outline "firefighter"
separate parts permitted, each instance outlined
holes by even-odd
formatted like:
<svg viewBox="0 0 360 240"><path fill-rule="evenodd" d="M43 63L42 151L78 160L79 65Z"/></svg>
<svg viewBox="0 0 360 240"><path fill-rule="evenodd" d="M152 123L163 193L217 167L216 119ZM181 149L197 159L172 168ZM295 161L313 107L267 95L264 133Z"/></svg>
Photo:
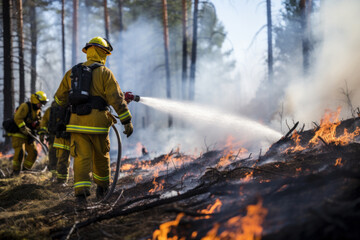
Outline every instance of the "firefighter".
<svg viewBox="0 0 360 240"><path fill-rule="evenodd" d="M50 131L51 130L50 123L50 117L52 109L50 106L49 108L47 108L40 123L40 129L38 132L41 141L44 142L45 135L47 135L47 140L49 149L48 154L49 162L48 167L49 171L53 174L52 175L53 180L56 176L56 167L57 161L55 148L54 150L53 146L55 137L54 132Z"/></svg>
<svg viewBox="0 0 360 240"><path fill-rule="evenodd" d="M56 124L56 136L53 147L56 149L56 153L57 161L56 170L57 176L56 175L57 183L66 185L68 179L70 160L70 133L65 131L66 129L66 124L70 116L70 107L67 105L62 107L57 107Z"/></svg>
<svg viewBox="0 0 360 240"><path fill-rule="evenodd" d="M19 131L15 133L11 133L8 135L12 136L12 147L14 148L13 167L13 174L17 176L20 172L22 163L23 162L23 170L30 170L32 167L37 157L37 151L36 147L34 143L34 139L30 135L35 135L35 130L39 128L39 122L41 119L41 107L47 103L48 99L46 95L43 91L38 91L31 95L30 102L26 102L21 104L15 113L14 118L15 123L19 129ZM24 163L23 159L25 155L25 150L27 154Z"/></svg>
<svg viewBox="0 0 360 240"><path fill-rule="evenodd" d="M53 147L56 149L56 157L58 161L57 160L56 171L56 177L57 183L62 184L66 184L68 179L69 172L70 158L70 139L68 138L60 137L56 137L54 143Z"/></svg>
<svg viewBox="0 0 360 240"><path fill-rule="evenodd" d="M76 65L65 74L54 96L55 100L60 106L69 102L71 106L71 114L69 122L66 127L66 131L71 133L70 149L70 153L74 160L74 187L77 204L86 204L86 197L90 195L90 190L91 182L90 173L92 172L93 181L97 184L96 195L98 199L104 196L110 184L110 157L109 153L110 147L109 134L109 130L112 124L116 123L115 119L110 113L108 109L109 105L113 107L117 114L124 128L124 133L129 137L133 131L133 126L131 122L131 115L123 94L118 83L110 69L104 66L108 55L111 55L112 47L110 43L105 39L100 37L95 37L88 42L82 50L87 55L87 61L81 64ZM90 84L87 90L86 86L89 81L87 75L90 71Z"/></svg>

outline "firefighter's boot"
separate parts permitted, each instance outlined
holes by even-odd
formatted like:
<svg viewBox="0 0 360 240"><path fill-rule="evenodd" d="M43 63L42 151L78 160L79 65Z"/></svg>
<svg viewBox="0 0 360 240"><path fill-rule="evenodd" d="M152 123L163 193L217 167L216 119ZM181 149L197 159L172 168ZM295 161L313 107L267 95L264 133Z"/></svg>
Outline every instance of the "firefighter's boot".
<svg viewBox="0 0 360 240"><path fill-rule="evenodd" d="M108 190L109 189L101 186L97 186L96 192L96 196L97 200L101 200L102 199L105 197Z"/></svg>

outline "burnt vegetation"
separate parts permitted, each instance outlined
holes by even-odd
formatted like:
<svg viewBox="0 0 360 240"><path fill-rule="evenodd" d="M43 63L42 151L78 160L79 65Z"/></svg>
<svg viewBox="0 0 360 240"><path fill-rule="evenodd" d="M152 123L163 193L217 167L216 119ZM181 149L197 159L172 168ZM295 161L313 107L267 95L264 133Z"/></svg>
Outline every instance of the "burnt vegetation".
<svg viewBox="0 0 360 240"><path fill-rule="evenodd" d="M15 178L8 178L9 158L3 156L1 168L3 175L0 181L1 239L41 238L68 239L110 238L121 239L168 239L175 236L179 239L235 239L235 236L244 236L244 240L260 236L264 239L359 239L357 224L360 219L359 199L359 163L360 145L356 133L360 124L359 117L339 122L326 124L324 122L310 130L299 132L293 131L272 145L264 155L251 154L244 149L234 147L206 152L198 156L185 155L178 150L174 150L167 154L151 159L147 155L134 159L123 159L121 175L114 193L107 203L99 204L93 197L87 207L75 207L70 179L69 186L54 185L49 179L49 172L41 171L46 163L39 163L33 172L23 174ZM336 125L335 132L320 136L323 140L312 144L308 144L322 128ZM348 142L338 142L345 134L354 135Z"/></svg>

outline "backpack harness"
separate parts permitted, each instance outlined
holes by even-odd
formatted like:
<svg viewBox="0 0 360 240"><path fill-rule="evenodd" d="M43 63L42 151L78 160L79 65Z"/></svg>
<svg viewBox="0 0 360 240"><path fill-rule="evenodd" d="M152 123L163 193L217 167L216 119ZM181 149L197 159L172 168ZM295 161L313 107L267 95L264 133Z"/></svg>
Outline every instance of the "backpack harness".
<svg viewBox="0 0 360 240"><path fill-rule="evenodd" d="M101 111L107 110L108 105L106 101L102 97L98 96L93 96L90 94L90 90L92 82L92 71L97 68L105 65L98 63L94 63L89 66L82 65L84 63L79 63L72 68L72 71L70 76L71 80L71 88L69 94L69 101L71 108L71 112L80 115L87 115L91 113L92 109L97 109Z"/></svg>

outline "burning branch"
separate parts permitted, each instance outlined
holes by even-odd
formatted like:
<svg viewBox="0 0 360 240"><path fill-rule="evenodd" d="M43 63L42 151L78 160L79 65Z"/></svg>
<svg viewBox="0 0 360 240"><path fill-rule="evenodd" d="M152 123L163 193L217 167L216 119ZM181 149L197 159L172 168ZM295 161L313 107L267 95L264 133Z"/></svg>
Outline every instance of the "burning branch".
<svg viewBox="0 0 360 240"><path fill-rule="evenodd" d="M287 139L294 130L295 130L299 123L299 121L294 124L294 125L288 132L284 137L284 139Z"/></svg>

